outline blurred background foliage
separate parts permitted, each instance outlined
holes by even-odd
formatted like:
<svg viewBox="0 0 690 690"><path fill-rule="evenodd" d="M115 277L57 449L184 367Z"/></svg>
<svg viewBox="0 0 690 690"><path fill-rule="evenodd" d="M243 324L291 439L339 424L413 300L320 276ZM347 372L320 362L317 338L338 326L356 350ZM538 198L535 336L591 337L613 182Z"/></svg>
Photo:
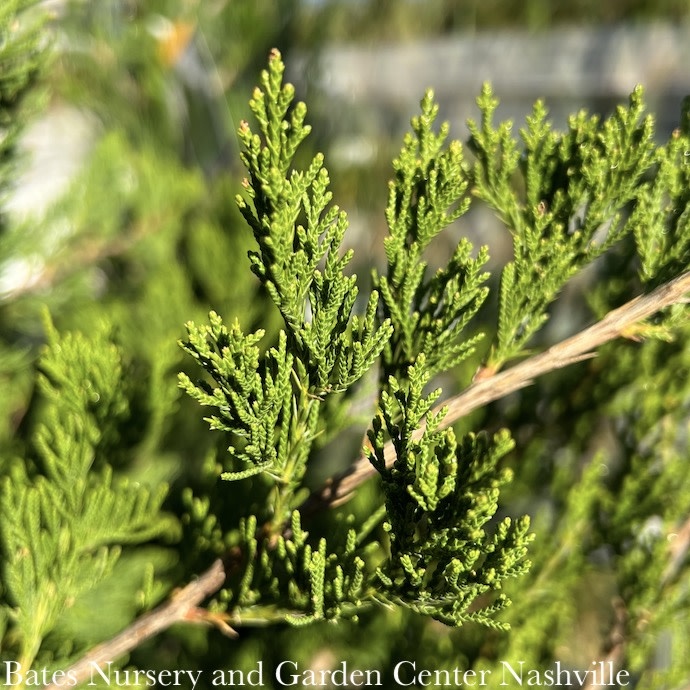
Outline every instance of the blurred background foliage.
<svg viewBox="0 0 690 690"><path fill-rule="evenodd" d="M561 25L643 24L652 21L688 24L689 0L638 0L549 2L544 0L126 0L52 0L39 6L49 12L50 55L36 75L28 103L15 188L6 197L0 244L0 442L3 475L17 456L31 454L37 396L34 389L35 359L44 338L42 310L47 307L58 330L91 331L106 320L127 359L129 413L116 463L120 472L151 483L172 482L168 506L188 529L183 546L155 545L145 556L130 554L115 573L120 583L137 583L143 560L155 566L157 583L139 603L146 608L207 565L211 556L190 502L188 487L224 506L228 526L247 511L218 482L217 450L194 405L178 395L175 373L187 366L176 343L187 320L202 320L210 308L241 322L244 329L279 328L278 317L250 273L246 252L252 240L234 205L241 178L235 129L248 110L247 101L271 47L279 47L289 68L293 57L318 74L319 56L332 44L379 45L501 29L544 32ZM643 394L656 401L635 382L642 361L650 378L659 360L674 361L676 378L687 372L690 360L682 346L652 343L639 361L634 350L612 350L591 367L567 371L462 422L467 426L495 418L510 426L519 443L520 466L509 512L532 511L547 537L536 545L533 599L525 595L514 614L519 633L509 654L539 664L554 654L577 666L602 653L611 627L611 595L623 585L615 581L606 534L611 525L596 523L600 503L614 500L621 489L626 448L636 446L631 434L616 435ZM146 668L250 668L259 660L299 659L313 668L327 668L344 660L359 668L390 668L391 659L417 659L424 668L468 667L508 656L506 637L471 628L451 632L437 624L399 612L370 612L356 626L244 631L239 645L201 628L171 631L137 649L130 661ZM367 265L379 258L390 156L400 145L397 131L363 165L327 157L337 203L352 213L360 270L366 281ZM91 594L55 634L54 650L69 639L76 651L104 638L134 615L136 607L117 598L112 580ZM304 79L301 96L313 107L311 150L328 148L335 127L316 80ZM581 473L588 459L605 450L618 458L612 483L602 486L595 471ZM579 481L584 488L578 523L556 518L567 513L571 487ZM365 514L376 487L364 487L352 508ZM349 462L363 434L361 419L359 424L340 461ZM478 362L472 362L447 385L449 395ZM590 312L566 298L566 308L583 320ZM649 520L661 510L662 496L641 519ZM105 625L94 626L89 613L96 606ZM673 407L646 421L645 434ZM682 483L682 466L676 465L672 476ZM622 300L631 285L615 286ZM625 264L625 248L615 260Z"/></svg>

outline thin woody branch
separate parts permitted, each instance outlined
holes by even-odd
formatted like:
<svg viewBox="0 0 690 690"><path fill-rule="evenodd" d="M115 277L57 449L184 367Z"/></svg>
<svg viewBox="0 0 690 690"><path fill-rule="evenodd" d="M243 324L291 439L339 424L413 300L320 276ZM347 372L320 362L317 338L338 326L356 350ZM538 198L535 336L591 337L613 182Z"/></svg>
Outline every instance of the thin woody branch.
<svg viewBox="0 0 690 690"><path fill-rule="evenodd" d="M198 608L199 604L221 588L226 578L226 565L218 558L206 572L180 590L174 593L166 603L144 615L115 637L97 646L67 670L69 677L75 677L78 684L89 678L94 666L112 661L130 652L143 642L176 623L185 622L197 622L216 623L206 612ZM49 684L43 690L60 690L61 684Z"/></svg>
<svg viewBox="0 0 690 690"><path fill-rule="evenodd" d="M595 356L596 348L619 337L635 337L635 327L643 321L662 309L685 300L685 295L690 289L690 273L686 273L660 286L650 293L636 298L609 313L598 322L573 336L506 370L474 382L467 389L436 407L432 412L436 413L443 407L448 411L439 428L446 428L467 414L487 404L528 386L539 376ZM377 473L365 455L361 455L344 473L329 479L324 487L309 498L303 509L309 512L328 506L336 506L347 500L357 486ZM392 465L395 460L393 443L388 443L385 449L386 465ZM416 438L420 438L424 431L424 425L416 431Z"/></svg>
<svg viewBox="0 0 690 690"><path fill-rule="evenodd" d="M597 347L621 336L635 337L637 325L662 309L685 301L685 295L690 289L690 273L685 273L654 290L647 295L636 298L608 314L596 324L505 371L474 382L463 392L437 407L434 412L445 406L447 413L441 426L446 427L472 411L529 385L539 376L594 356ZM226 623L201 609L199 605L223 586L230 566L219 559L201 576L173 595L168 602L143 616L114 638L97 646L67 670L81 682L87 678L93 665L114 660L133 650L141 643L176 623L185 622L201 622L218 626L228 634L234 633ZM340 476L330 479L324 488L310 497L302 506L302 512L331 508L347 500L355 488L376 473L365 456L361 456L349 469ZM385 451L387 463L392 464L394 460L393 447L389 442ZM58 690L58 686L48 685L43 690ZM423 433L423 426L416 432L418 437Z"/></svg>

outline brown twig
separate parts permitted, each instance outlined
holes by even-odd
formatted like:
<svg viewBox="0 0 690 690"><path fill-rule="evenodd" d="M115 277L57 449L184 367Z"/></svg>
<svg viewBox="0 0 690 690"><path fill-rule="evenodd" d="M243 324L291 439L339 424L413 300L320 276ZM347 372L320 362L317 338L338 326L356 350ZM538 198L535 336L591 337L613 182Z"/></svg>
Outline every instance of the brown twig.
<svg viewBox="0 0 690 690"><path fill-rule="evenodd" d="M539 376L594 356L596 348L618 337L637 338L640 322L664 308L685 301L685 295L690 289L690 273L686 273L662 285L647 295L635 298L619 308L611 311L600 321L573 336L522 362L502 372L476 380L464 391L446 401L433 410L435 414L445 407L448 411L439 428L448 427L462 417L483 406L529 385ZM303 512L311 512L327 507L334 507L348 500L355 488L375 474L375 470L366 456L362 455L343 473L329 479L325 486L309 498L302 508ZM389 442L384 449L386 464L390 465L396 460L393 444ZM415 434L416 439L422 436L425 428L423 424Z"/></svg>
<svg viewBox="0 0 690 690"><path fill-rule="evenodd" d="M643 296L636 298L608 314L598 323L503 372L476 381L464 391L436 408L435 413L442 407L448 408L442 427L447 427L471 411L529 385L539 376L594 356L595 348L618 337L624 336L635 338L640 322L666 307L685 301L685 295L690 289L690 273L686 273ZM145 615L114 638L97 646L67 671L82 681L88 676L94 664L112 661L135 648L142 642L178 622L192 621L219 624L211 615L206 615L198 606L203 600L217 592L225 582L228 566L218 559L204 574L171 597L170 601ZM355 488L376 473L363 455L346 472L328 481L324 488L310 497L301 507L302 512L331 508L347 500ZM385 447L386 462L392 464L394 457L392 443ZM58 686L48 685L43 690L58 690ZM423 433L423 425L417 432L417 437Z"/></svg>
<svg viewBox="0 0 690 690"><path fill-rule="evenodd" d="M133 650L141 643L176 623L185 622L205 622L211 624L216 623L207 613L198 608L199 604L221 588L226 578L226 565L218 558L206 572L180 590L174 593L166 603L144 615L115 637L95 647L66 671L68 678L76 678L75 683L80 683L88 678L96 666L115 660ZM58 683L45 686L43 690L59 690L65 686Z"/></svg>

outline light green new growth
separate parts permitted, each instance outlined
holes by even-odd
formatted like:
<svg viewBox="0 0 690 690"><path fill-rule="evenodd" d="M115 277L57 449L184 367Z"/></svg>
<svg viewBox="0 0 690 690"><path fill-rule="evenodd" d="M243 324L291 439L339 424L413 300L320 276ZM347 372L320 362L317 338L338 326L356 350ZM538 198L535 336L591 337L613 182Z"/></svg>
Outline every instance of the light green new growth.
<svg viewBox="0 0 690 690"><path fill-rule="evenodd" d="M47 632L53 629L59 616L81 594L105 578L112 570L124 545L140 543L175 532L176 520L160 511L168 487L161 486L154 490L122 478L116 478L107 462L108 455L119 442L118 424L127 415L127 402L123 395L124 370L120 354L104 332L88 338L79 333L60 335L48 324L49 342L39 363L43 422L35 433L36 459L17 463L1 485L0 532L7 592L13 607L11 613L21 642L18 657L23 667L30 667Z"/></svg>
<svg viewBox="0 0 690 690"><path fill-rule="evenodd" d="M225 474L225 479L239 479L263 472L276 482L272 513L277 530L288 518L297 501L313 441L320 430L319 410L326 396L347 390L372 366L392 331L389 321L376 324L377 294L371 294L363 317L353 313L357 296L356 277L343 273L353 254L338 255L347 223L345 214L330 204L329 179L319 153L305 172L291 168L295 152L310 130L304 123L307 108L300 102L287 114L295 94L292 85L281 85L284 66L277 52L272 55L268 70L262 74L263 91L256 88L251 104L262 135L253 135L246 122L240 128L240 138L246 148L242 157L251 178L245 183L250 203L238 196L238 205L254 232L259 251L249 252L253 270L264 284L284 320L286 331L280 335L280 344L260 357L258 345L264 332L245 336L237 323L229 332L218 315L211 314L209 327L188 326L189 340L183 345L209 373L218 386L194 385L187 376L181 376L181 385L202 404L216 407L219 414L210 419L212 428L229 432L233 438L231 452L241 461L240 469Z"/></svg>
<svg viewBox="0 0 690 690"><path fill-rule="evenodd" d="M212 312L209 317L210 324L199 328L188 324L189 340L184 346L212 376L218 387L194 386L186 376L181 376L182 385L200 404L217 407L219 414L208 419L212 429L231 432L241 440L229 449L241 461L249 465L246 470L226 474L225 479L239 479L264 471L270 472L276 479L290 480L288 464L291 460L290 452L299 452L280 429L289 429L292 416L293 393L291 381L293 358L286 350L286 338L282 334L279 347L270 349L260 361L258 344L265 333L261 331L245 336L236 322L230 331L224 326L220 317ZM299 453L301 467L305 460L304 453Z"/></svg>
<svg viewBox="0 0 690 690"><path fill-rule="evenodd" d="M486 248L473 260L471 243L462 241L447 266L427 280L422 254L434 237L468 209L467 180L459 142L444 148L447 126L437 135L432 130L437 108L428 92L395 168L387 214L392 235L386 240L388 275L375 278L381 290L380 314L376 290L369 298L363 319L353 314L357 293L354 277L343 274L353 252L337 257L346 226L346 216L333 207L322 156L317 154L306 172L291 169L296 149L309 132L303 103L289 112L295 89L282 83L284 65L275 51L250 104L262 133L254 136L246 122L239 127L249 179L244 183L250 202L238 197L239 207L252 229L259 250L250 252L251 265L283 317L286 331L280 333L278 345L262 355L258 346L265 333L244 335L236 322L230 330L214 312L207 327L188 324L188 340L182 344L214 381L195 384L185 374L180 377L182 387L201 404L216 409L209 426L229 434L231 455L238 459L240 469L223 474L226 479L244 479L260 473L274 484L266 531L253 516L244 521L239 535L246 569L234 593L230 587L222 597L242 621L255 618L254 605L267 616L299 624L322 618L350 617L372 601L393 601L456 626L469 619L499 626L491 617L508 602L503 596L477 610L467 611L478 596L500 589L502 580L526 571L527 521L506 521L485 533L484 528L496 511L499 488L509 477L495 469L497 461L513 447L507 436L499 435L491 443L482 435L456 443L452 430L434 434L434 419L419 442L410 439L436 398L422 398L422 388L433 374L447 370L471 354L480 335L462 339L463 331L486 297ZM347 545L331 553L323 537L317 545L307 542L296 508L315 434L325 422L319 420L324 396L349 389L382 353L382 372L401 372L401 383L391 376L381 400L382 416L374 420L372 461L384 476L390 554L375 538L363 539L352 529L335 538ZM389 436L395 441L398 461L391 472L383 466L383 446ZM372 549L384 563L375 569L370 565Z"/></svg>

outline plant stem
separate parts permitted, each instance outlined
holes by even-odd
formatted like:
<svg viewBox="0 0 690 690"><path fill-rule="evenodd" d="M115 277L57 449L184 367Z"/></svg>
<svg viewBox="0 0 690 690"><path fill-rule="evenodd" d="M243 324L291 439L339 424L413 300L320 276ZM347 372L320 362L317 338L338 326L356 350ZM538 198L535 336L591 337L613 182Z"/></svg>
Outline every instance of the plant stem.
<svg viewBox="0 0 690 690"><path fill-rule="evenodd" d="M471 412L511 393L531 385L536 378L547 373L593 357L596 348L621 336L635 337L634 327L663 308L686 301L685 295L690 289L690 271L660 286L647 295L637 297L609 313L597 323L508 369L481 379L477 377L467 389L437 406L431 413L435 414L445 407L447 412L438 429L447 427ZM329 479L323 488L314 493L301 507L302 513L310 513L328 507L334 507L347 501L358 486L377 473L365 455L361 455L350 467L340 474ZM394 445L390 442L385 446L384 453L387 467L395 461ZM421 438L425 428L423 423L414 435L415 439Z"/></svg>
<svg viewBox="0 0 690 690"><path fill-rule="evenodd" d="M112 661L135 649L139 644L175 624L181 622L199 622L214 623L212 615L198 608L199 604L222 587L225 581L228 567L221 559L217 559L206 572L180 590L174 593L166 603L144 615L115 637L95 647L67 670L69 678L75 677L78 684L89 678L94 666ZM51 684L44 687L44 690L59 690L65 685Z"/></svg>

